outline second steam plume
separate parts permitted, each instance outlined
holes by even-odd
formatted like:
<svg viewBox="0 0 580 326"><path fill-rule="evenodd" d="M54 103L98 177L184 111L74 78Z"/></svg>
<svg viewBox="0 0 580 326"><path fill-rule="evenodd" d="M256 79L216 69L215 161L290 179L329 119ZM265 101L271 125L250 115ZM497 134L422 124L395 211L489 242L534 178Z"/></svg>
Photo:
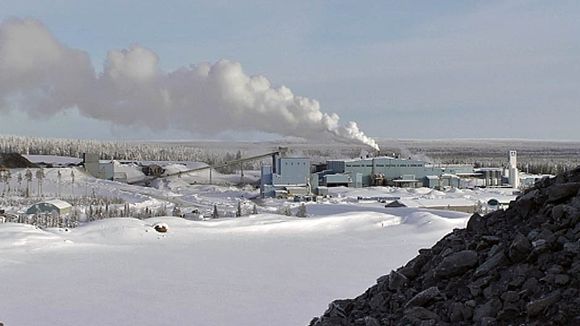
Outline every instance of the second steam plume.
<svg viewBox="0 0 580 326"><path fill-rule="evenodd" d="M86 52L61 44L40 21L29 19L11 19L0 23L0 111L12 108L25 111L30 115L39 117L52 115L64 110L75 108L83 115L115 124L145 126L154 129L174 128L215 134L225 130L240 131L260 131L282 135L366 145L378 149L376 142L361 131L355 122L341 123L338 114L321 112L319 103L315 100L295 95L287 86L273 87L265 76L247 76L239 63L226 60L221 60L213 64L204 63L182 67L174 71L166 72L159 67L159 58L153 51L137 45L121 50L109 50L102 72L96 72Z"/></svg>

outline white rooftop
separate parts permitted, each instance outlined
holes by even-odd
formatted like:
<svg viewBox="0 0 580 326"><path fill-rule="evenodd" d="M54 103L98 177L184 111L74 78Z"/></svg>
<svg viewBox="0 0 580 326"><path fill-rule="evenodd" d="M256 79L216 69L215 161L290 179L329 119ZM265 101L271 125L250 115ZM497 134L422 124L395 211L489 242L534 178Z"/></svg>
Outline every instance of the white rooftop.
<svg viewBox="0 0 580 326"><path fill-rule="evenodd" d="M50 204L60 209L64 209L72 207L73 206L69 203L65 201L58 199L51 199L53 200L48 200L41 203L43 203Z"/></svg>
<svg viewBox="0 0 580 326"><path fill-rule="evenodd" d="M338 161L351 162L364 161L381 160L397 160L408 161L425 162L421 160L412 159L400 157L399 158L390 156L377 156L375 157L367 157L359 158L345 159L341 159L327 160L330 161Z"/></svg>

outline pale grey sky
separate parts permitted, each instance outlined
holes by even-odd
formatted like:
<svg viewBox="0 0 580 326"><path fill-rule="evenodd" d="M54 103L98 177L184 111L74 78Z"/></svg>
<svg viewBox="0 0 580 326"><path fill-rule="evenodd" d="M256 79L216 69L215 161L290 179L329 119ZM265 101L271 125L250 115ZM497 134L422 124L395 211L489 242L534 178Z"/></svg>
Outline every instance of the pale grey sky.
<svg viewBox="0 0 580 326"><path fill-rule="evenodd" d="M96 71L101 73L108 51L128 48L135 43L149 49L158 56L160 69L170 72L183 66L226 59L240 63L246 75L264 75L275 88L284 85L295 94L318 100L322 113L338 113L342 122L356 121L360 129L370 136L396 138L469 138L482 137L580 140L577 126L580 119L580 3L576 1L298 1L274 4L270 1L180 1L81 1L65 0L49 1L4 0L0 5L0 19L16 18L32 18L42 22L58 41L70 48L86 51ZM221 134L192 133L169 126L167 130L151 130L140 125L125 127L83 116L73 109L35 119L18 109L3 108L0 112L0 134L93 138L235 138L239 136L252 139L265 137L263 132L228 132Z"/></svg>

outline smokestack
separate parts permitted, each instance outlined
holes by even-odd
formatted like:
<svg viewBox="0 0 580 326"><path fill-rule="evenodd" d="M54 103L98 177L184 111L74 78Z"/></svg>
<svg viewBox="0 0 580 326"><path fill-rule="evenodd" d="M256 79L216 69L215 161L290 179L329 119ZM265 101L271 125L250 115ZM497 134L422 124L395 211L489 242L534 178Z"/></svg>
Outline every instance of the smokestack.
<svg viewBox="0 0 580 326"><path fill-rule="evenodd" d="M96 73L86 52L68 47L58 41L39 21L28 19L11 19L0 23L0 108L7 107L24 111L31 116L47 117L69 109L77 109L82 115L120 125L147 127L153 130L174 128L200 133L217 134L224 131L259 131L314 140L330 140L353 144L365 144L378 150L376 142L361 131L355 121L342 124L337 114L321 112L319 101L296 95L286 86L274 87L265 76L247 76L239 63L223 59L213 64L206 63L184 66L174 71L166 72L159 67L159 58L153 51L135 44L126 49L109 51L102 72Z"/></svg>

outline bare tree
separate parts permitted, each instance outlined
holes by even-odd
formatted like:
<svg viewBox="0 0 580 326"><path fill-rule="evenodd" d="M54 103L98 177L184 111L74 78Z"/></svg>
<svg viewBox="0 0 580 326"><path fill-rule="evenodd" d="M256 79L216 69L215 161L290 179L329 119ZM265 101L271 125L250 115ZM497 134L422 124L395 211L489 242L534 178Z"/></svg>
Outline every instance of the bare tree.
<svg viewBox="0 0 580 326"><path fill-rule="evenodd" d="M44 171L42 168L36 171L36 176L38 184L38 194L41 198L43 195L43 181L45 176Z"/></svg>
<svg viewBox="0 0 580 326"><path fill-rule="evenodd" d="M71 174L70 172L71 180L71 193L74 198L74 188L75 178L75 174L73 169L71 169Z"/></svg>
<svg viewBox="0 0 580 326"><path fill-rule="evenodd" d="M33 176L31 171L28 169L27 169L25 174L26 184L27 182L26 189L26 197L30 197L30 184L32 180Z"/></svg>
<svg viewBox="0 0 580 326"><path fill-rule="evenodd" d="M22 183L23 179L22 174L20 171L17 175L18 187L18 192L21 193L22 193Z"/></svg>

